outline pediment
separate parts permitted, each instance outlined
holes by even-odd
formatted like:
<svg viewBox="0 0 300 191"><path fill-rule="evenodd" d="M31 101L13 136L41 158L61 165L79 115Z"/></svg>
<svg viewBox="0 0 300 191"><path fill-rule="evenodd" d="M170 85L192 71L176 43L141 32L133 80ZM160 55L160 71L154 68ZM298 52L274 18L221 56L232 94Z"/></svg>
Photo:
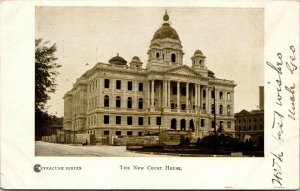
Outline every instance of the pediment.
<svg viewBox="0 0 300 191"><path fill-rule="evenodd" d="M173 68L167 71L166 72L170 74L174 74L177 75L175 74L183 75L196 76L200 76L200 74L196 72L187 66L185 65L181 66L178 67L174 68Z"/></svg>
<svg viewBox="0 0 300 191"><path fill-rule="evenodd" d="M237 115L238 116L243 116L251 114L251 113L246 110L244 110L240 111Z"/></svg>

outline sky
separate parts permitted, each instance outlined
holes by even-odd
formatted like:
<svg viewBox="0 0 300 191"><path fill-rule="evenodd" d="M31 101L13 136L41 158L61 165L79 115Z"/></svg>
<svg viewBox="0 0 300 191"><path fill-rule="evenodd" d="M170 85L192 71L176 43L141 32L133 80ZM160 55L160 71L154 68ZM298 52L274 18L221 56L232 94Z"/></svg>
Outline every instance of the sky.
<svg viewBox="0 0 300 191"><path fill-rule="evenodd" d="M57 89L48 102L48 113L62 117L64 104L63 99L64 94L71 89L74 82L86 71L94 66L98 62L108 63L109 59L119 54L129 62L133 56L138 56L143 63L143 67L146 67L150 42L155 32L163 22L162 16L167 8L170 19L171 25L179 35L184 50L183 64L191 66L191 58L196 50L200 49L206 57L206 65L208 69L213 71L218 79L234 80L236 85L234 98L235 100L234 111L237 112L243 109L249 110L256 109L259 104L259 86L264 85L264 9L252 8L193 8L167 7L155 8L81 7L36 7L36 38L41 38L57 45L56 57L62 66L59 70L60 74L57 77Z"/></svg>

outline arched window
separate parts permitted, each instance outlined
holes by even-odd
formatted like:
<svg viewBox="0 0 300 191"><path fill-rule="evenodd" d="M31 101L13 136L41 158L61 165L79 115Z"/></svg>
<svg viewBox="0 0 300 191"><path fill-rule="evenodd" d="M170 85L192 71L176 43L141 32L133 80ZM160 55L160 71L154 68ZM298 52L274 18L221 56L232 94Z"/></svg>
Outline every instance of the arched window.
<svg viewBox="0 0 300 191"><path fill-rule="evenodd" d="M171 62L176 62L176 56L173 52L173 54L171 54Z"/></svg>
<svg viewBox="0 0 300 191"><path fill-rule="evenodd" d="M139 98L139 103L138 107L139 109L143 109L143 99L141 98Z"/></svg>
<svg viewBox="0 0 300 191"><path fill-rule="evenodd" d="M231 106L229 104L227 107L227 114L230 115L231 113Z"/></svg>
<svg viewBox="0 0 300 191"><path fill-rule="evenodd" d="M219 108L219 114L223 114L223 105L220 105Z"/></svg>
<svg viewBox="0 0 300 191"><path fill-rule="evenodd" d="M186 130L186 121L187 120L183 119L181 121L181 127L180 125L181 130Z"/></svg>
<svg viewBox="0 0 300 191"><path fill-rule="evenodd" d="M132 98L130 97L128 97L127 104L127 108L132 108Z"/></svg>
<svg viewBox="0 0 300 191"><path fill-rule="evenodd" d="M120 96L117 96L116 99L116 108L120 108L121 106L121 100Z"/></svg>
<svg viewBox="0 0 300 191"><path fill-rule="evenodd" d="M159 58L159 53L157 51L156 56L156 58Z"/></svg>
<svg viewBox="0 0 300 191"><path fill-rule="evenodd" d="M192 132L196 131L195 130L194 123L193 119L191 119L189 124L190 126L189 127Z"/></svg>
<svg viewBox="0 0 300 191"><path fill-rule="evenodd" d="M203 103L203 107L201 107L205 110L206 109L206 105L207 104Z"/></svg>
<svg viewBox="0 0 300 191"><path fill-rule="evenodd" d="M176 127L177 123L176 125L177 122L175 118L174 117L171 121L171 129L177 130L176 129Z"/></svg>
<svg viewBox="0 0 300 191"><path fill-rule="evenodd" d="M200 60L199 62L200 66L202 64L202 60Z"/></svg>
<svg viewBox="0 0 300 191"><path fill-rule="evenodd" d="M109 96L107 94L104 98L104 107L109 107Z"/></svg>

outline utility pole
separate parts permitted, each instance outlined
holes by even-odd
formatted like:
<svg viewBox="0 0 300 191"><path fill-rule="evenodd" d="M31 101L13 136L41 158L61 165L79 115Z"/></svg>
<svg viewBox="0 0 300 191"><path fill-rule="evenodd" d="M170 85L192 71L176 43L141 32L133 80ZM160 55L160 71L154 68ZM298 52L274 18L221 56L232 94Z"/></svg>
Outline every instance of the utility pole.
<svg viewBox="0 0 300 191"><path fill-rule="evenodd" d="M217 146L217 137L216 122L217 124L216 117L216 95L215 86L213 86L214 98L214 127L215 141L215 152L216 154Z"/></svg>
<svg viewBox="0 0 300 191"><path fill-rule="evenodd" d="M161 143L161 136L160 127L162 123L162 120L163 108L161 108L161 119L159 125L159 138L158 136L159 142L159 146Z"/></svg>
<svg viewBox="0 0 300 191"><path fill-rule="evenodd" d="M74 127L73 140L73 145L75 142L75 133L76 119L76 111L75 114L75 120Z"/></svg>

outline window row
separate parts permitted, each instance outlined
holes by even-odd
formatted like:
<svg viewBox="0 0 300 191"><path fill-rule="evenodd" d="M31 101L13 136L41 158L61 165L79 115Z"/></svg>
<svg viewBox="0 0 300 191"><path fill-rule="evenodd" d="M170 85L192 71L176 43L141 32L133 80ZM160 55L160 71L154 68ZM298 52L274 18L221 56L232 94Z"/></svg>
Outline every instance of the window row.
<svg viewBox="0 0 300 191"><path fill-rule="evenodd" d="M121 133L123 132L122 131L115 131L115 135L120 136L124 135L123 136L125 135ZM133 136L133 131L126 131L126 135L129 136ZM108 130L104 130L103 133L103 135L110 135L110 131ZM86 132L89 134L94 134L96 133L95 130L90 130ZM142 136L143 134L140 130L138 133L138 136Z"/></svg>
<svg viewBox="0 0 300 191"><path fill-rule="evenodd" d="M161 54L158 52L156 52L156 58L161 59L165 60L163 59L165 59L165 55L163 53ZM176 55L177 54L173 53L171 55L171 62L176 63Z"/></svg>
<svg viewBox="0 0 300 191"><path fill-rule="evenodd" d="M224 128L224 121L219 121L219 124L217 124L217 128ZM232 124L231 121L228 121L227 124L227 128L231 128ZM211 128L214 128L215 121L213 119L211 122Z"/></svg>
<svg viewBox="0 0 300 191"><path fill-rule="evenodd" d="M103 118L103 123L106 124L113 124L111 123L118 125L120 125L122 122L122 116L115 116L115 117L114 123L111 121L112 117L108 115L104 115ZM133 120L134 120L132 116L128 116L126 117L125 117L127 125L133 125ZM143 126L144 124L144 117L139 117L137 118L138 120L138 124L139 126ZM161 125L161 117L156 117L156 125ZM150 125L150 117L148 117L148 125Z"/></svg>
<svg viewBox="0 0 300 191"><path fill-rule="evenodd" d="M121 90L122 88L122 82L123 81L119 80L114 81L116 82L115 86L117 90L118 89ZM104 88L110 88L110 86L111 80L109 79L104 79ZM127 81L127 90L132 91L133 89L133 82L131 81ZM143 85L144 87L143 83L138 83L138 91L143 91L144 88Z"/></svg>
<svg viewBox="0 0 300 191"><path fill-rule="evenodd" d="M222 114L220 115L224 114L223 109L223 105L221 105L223 104L219 105L219 113L217 114ZM214 114L215 112L215 106L213 103L211 106L211 114ZM227 115L230 115L231 113L231 107L229 104L227 107ZM205 109L205 104L203 105L204 107Z"/></svg>
<svg viewBox="0 0 300 191"><path fill-rule="evenodd" d="M245 124L248 120L248 122L252 122L252 119L255 123L256 122L259 120L261 123L263 120L262 116L261 118L257 119L259 118L251 118L253 119L249 118L238 119L238 123L244 122Z"/></svg>
<svg viewBox="0 0 300 191"><path fill-rule="evenodd" d="M263 126L261 123L261 126L260 124L258 129L257 125L252 125L254 126L250 125L249 124L248 129L247 126L237 126L239 127L235 130L240 131L246 131L259 130L263 130Z"/></svg>
<svg viewBox="0 0 300 191"><path fill-rule="evenodd" d="M104 107L110 107L110 102L109 97L110 96L106 95L104 97ZM115 104L116 102L116 108L121 108L121 97L119 96L117 96L115 102L116 100ZM139 98L138 101L138 109L142 109L144 108L143 104L144 106L143 98ZM127 99L127 108L132 108L132 99L133 98L129 97Z"/></svg>
<svg viewBox="0 0 300 191"><path fill-rule="evenodd" d="M223 91L219 91L219 93L218 97L214 97L217 95L215 95L215 91L213 89L211 92L211 97L212 99L217 98L220 100L223 100L224 98L224 92ZM229 92L227 92L227 100L231 100L232 98L231 97L231 93ZM206 93L204 89L203 92L203 97L206 97Z"/></svg>

